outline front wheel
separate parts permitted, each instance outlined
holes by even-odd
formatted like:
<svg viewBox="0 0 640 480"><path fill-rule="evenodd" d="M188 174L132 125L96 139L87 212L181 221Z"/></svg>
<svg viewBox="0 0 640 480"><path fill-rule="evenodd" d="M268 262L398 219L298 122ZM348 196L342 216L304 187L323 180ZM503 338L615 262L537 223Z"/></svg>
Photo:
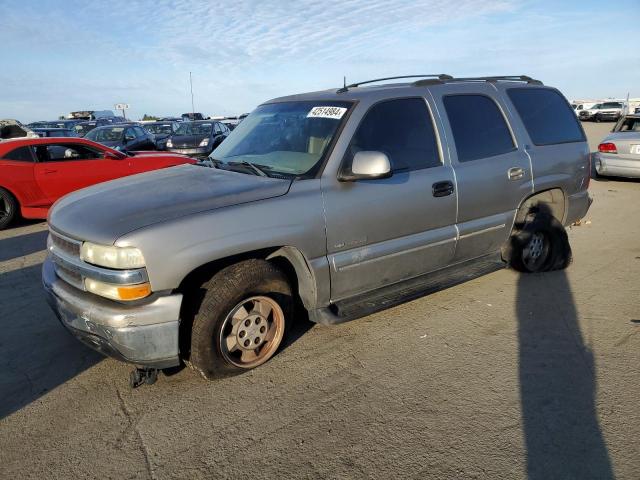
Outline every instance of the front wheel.
<svg viewBox="0 0 640 480"><path fill-rule="evenodd" d="M293 302L291 288L285 275L268 261L254 259L241 262L223 269L204 285L206 292L199 309L194 318L191 340L191 353L189 364L204 377L208 379L239 373L262 365L275 355L285 336L293 311Z"/></svg>
<svg viewBox="0 0 640 480"><path fill-rule="evenodd" d="M565 229L561 223L549 213L538 211L534 211L527 216L522 226L515 231L511 238L510 243L509 263L515 269L522 272L532 273L564 269L571 263L572 256L567 234Z"/></svg>
<svg viewBox="0 0 640 480"><path fill-rule="evenodd" d="M0 188L0 230L2 230L9 226L18 215L18 211L19 207L18 203L14 196L8 191L6 189Z"/></svg>

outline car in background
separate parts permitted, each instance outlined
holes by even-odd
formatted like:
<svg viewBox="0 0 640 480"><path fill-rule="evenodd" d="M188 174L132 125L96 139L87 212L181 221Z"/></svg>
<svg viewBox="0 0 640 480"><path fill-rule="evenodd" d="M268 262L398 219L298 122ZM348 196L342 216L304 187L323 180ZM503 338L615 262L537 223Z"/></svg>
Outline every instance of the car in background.
<svg viewBox="0 0 640 480"><path fill-rule="evenodd" d="M50 138L51 137L77 137L78 135L74 129L58 128L33 128L33 132L37 134L40 137Z"/></svg>
<svg viewBox="0 0 640 480"><path fill-rule="evenodd" d="M50 206L58 199L70 192L98 183L126 176L183 164L194 164L195 161L186 156L157 152L137 152L125 153L114 150L97 143L80 138L53 139L49 138L18 138L0 142L0 229L6 228L19 214L25 218L40 219L46 218Z"/></svg>
<svg viewBox="0 0 640 480"><path fill-rule="evenodd" d="M623 106L622 102L614 101L616 102L603 102L595 105L591 108L584 110L579 113L579 119L583 121L592 120L597 122L606 121L616 121L622 116Z"/></svg>
<svg viewBox="0 0 640 480"><path fill-rule="evenodd" d="M110 122L104 119L95 120L85 121L79 123L75 125L74 130L79 137L83 137L92 130L100 126L108 125Z"/></svg>
<svg viewBox="0 0 640 480"><path fill-rule="evenodd" d="M169 151L197 157L207 157L230 133L230 129L219 121L208 121L184 122L180 122L176 132L166 141L166 149Z"/></svg>
<svg viewBox="0 0 640 480"><path fill-rule="evenodd" d="M612 176L634 178L640 178L640 114L628 115L620 119L610 134L602 141L598 147L598 152L594 154L594 163L596 174L604 176Z"/></svg>
<svg viewBox="0 0 640 480"><path fill-rule="evenodd" d="M194 113L183 113L181 116L182 121L194 121L205 120L206 118L202 113L196 112Z"/></svg>
<svg viewBox="0 0 640 480"><path fill-rule="evenodd" d="M69 120L45 121L40 121L29 124L29 127L33 129L37 128L44 129L51 129L55 128L66 129L72 129L78 124L82 122L82 120L74 119Z"/></svg>
<svg viewBox="0 0 640 480"><path fill-rule="evenodd" d="M155 138L156 146L157 150L166 150L166 145L167 141L175 132L178 128L178 123L171 121L157 121L157 122L144 123L144 128L149 132L153 134Z"/></svg>
<svg viewBox="0 0 640 480"><path fill-rule="evenodd" d="M104 145L120 151L147 150L156 150L156 145L154 135L148 132L140 125L132 123L121 123L123 124L108 125L95 128L87 133L84 138Z"/></svg>
<svg viewBox="0 0 640 480"><path fill-rule="evenodd" d="M573 102L572 107L576 115L579 116L582 111L590 109L597 105L597 102L580 102L578 103L574 103Z"/></svg>
<svg viewBox="0 0 640 480"><path fill-rule="evenodd" d="M25 137L32 138L38 138L37 134L31 130L31 128L22 124L18 121L13 119L5 119L0 121L0 141L8 139Z"/></svg>

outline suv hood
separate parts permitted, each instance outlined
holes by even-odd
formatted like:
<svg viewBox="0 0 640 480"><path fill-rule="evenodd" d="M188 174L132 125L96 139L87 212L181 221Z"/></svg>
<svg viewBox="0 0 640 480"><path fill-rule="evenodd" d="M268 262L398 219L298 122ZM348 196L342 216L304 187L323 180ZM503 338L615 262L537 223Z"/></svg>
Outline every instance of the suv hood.
<svg viewBox="0 0 640 480"><path fill-rule="evenodd" d="M90 241L105 245L111 245L121 236L134 230L176 218L214 209L281 196L288 192L291 181L258 176L192 165L182 165L174 167L124 178L90 187L70 194L55 203L50 212L48 221L51 228L73 238ZM188 236L196 232L183 232Z"/></svg>

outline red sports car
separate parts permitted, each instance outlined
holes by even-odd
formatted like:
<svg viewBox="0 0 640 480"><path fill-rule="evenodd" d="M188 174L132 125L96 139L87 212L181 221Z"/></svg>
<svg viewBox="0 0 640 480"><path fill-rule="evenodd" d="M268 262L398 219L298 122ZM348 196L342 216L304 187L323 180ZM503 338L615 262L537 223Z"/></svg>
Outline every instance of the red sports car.
<svg viewBox="0 0 640 480"><path fill-rule="evenodd" d="M80 138L17 138L0 142L0 230L8 226L19 213L25 218L46 218L50 206L58 199L68 193L101 182L139 173L187 163L194 164L195 160L182 155L159 152L135 152L123 153L94 142Z"/></svg>

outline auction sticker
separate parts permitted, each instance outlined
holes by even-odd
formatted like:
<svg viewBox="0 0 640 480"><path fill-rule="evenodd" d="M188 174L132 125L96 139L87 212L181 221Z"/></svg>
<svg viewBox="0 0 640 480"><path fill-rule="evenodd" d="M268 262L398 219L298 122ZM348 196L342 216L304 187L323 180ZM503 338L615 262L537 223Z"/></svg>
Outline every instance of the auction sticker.
<svg viewBox="0 0 640 480"><path fill-rule="evenodd" d="M316 118L341 119L344 114L348 109L343 107L327 106L317 106L312 108L310 112L307 114L307 118Z"/></svg>

